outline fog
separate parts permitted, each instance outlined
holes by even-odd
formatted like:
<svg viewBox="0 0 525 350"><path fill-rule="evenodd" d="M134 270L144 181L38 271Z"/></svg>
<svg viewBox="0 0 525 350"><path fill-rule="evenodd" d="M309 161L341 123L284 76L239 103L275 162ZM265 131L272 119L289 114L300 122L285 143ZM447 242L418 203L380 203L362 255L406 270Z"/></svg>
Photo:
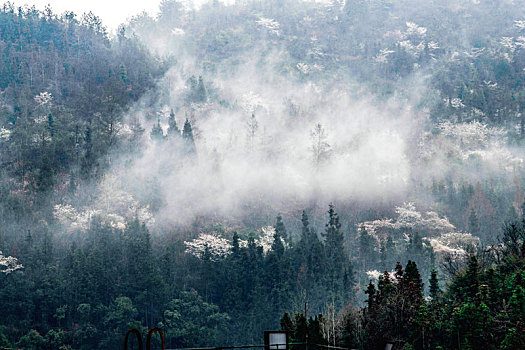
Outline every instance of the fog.
<svg viewBox="0 0 525 350"><path fill-rule="evenodd" d="M162 203L153 213L154 222L169 225L187 225L198 217L239 219L255 213L269 220L278 213L296 213L305 208L324 208L331 202L402 202L412 200L430 209L435 206L429 193L432 183L443 181L475 183L495 178L508 183L522 166L521 150L507 144L507 130L464 117L470 113L460 98L445 100L432 86L432 69L453 61L457 55L440 52L439 36L424 26L408 21L396 25L401 29L387 31L386 41L399 37L400 43L411 55L420 55L427 46L432 59L425 68L414 63L414 70L400 78L392 91L387 94L375 89L358 75L370 68L360 61L354 64L353 73L336 62L335 69L326 66L326 52L316 42L322 34L309 29L316 20L305 15L298 25L311 35L309 57L302 61L292 55L286 41L284 37L284 25L268 16L273 13L283 18L282 9L250 3L226 6L210 3L192 9L184 4L166 2L156 19L141 15L131 20L126 27L126 35L137 38L153 53L163 60L167 58L171 66L157 86L124 114L122 136L127 137L134 124L139 123L144 129L135 152L120 149L112 154L112 168L107 172L111 179L117 179L121 190L146 200L141 202L145 209L152 196ZM217 50L203 47L195 35L202 25L217 29L216 40L225 40L226 45L238 45L225 28L232 27L238 33L253 30L257 39L246 48L239 48L233 56L223 56ZM196 151L185 155L183 138L167 138L170 109L174 111L178 128L182 130L186 118L192 123ZM331 5L302 2L290 2L282 6L323 16L343 9L343 5ZM206 93L204 101L192 100L191 76L202 77ZM453 122L432 120L432 108L452 109ZM372 65L388 64L395 50L382 49L373 56ZM163 129L165 141L153 141L149 132L158 122ZM248 16L233 22L230 12L236 8ZM249 13L252 8L262 12Z"/></svg>

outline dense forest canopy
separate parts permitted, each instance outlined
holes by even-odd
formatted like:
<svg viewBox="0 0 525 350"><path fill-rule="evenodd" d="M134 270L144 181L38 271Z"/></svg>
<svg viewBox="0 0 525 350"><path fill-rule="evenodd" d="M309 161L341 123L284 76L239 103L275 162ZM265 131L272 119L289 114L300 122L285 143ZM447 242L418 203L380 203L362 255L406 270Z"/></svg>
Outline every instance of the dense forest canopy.
<svg viewBox="0 0 525 350"><path fill-rule="evenodd" d="M524 1L456 0L434 1L345 0L324 1L280 0L222 2L215 0L193 7L188 1L162 0L157 15L137 14L111 34L96 14L61 13L5 3L0 12L0 348L57 349L113 349L121 347L126 329L162 328L169 348L261 343L264 330L285 328L297 343L307 339L348 348L381 349L390 342L400 349L521 349L525 347L524 193L525 169L525 5Z"/></svg>

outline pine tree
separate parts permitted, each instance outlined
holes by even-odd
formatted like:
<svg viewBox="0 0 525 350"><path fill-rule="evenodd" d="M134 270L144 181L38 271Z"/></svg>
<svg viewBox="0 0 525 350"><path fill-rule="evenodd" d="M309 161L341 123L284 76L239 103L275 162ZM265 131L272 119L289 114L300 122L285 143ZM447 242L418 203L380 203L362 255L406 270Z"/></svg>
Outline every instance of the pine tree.
<svg viewBox="0 0 525 350"><path fill-rule="evenodd" d="M49 113L48 116L48 130L50 134L51 137L54 137L54 121L53 117L51 113Z"/></svg>
<svg viewBox="0 0 525 350"><path fill-rule="evenodd" d="M368 296L366 301L367 305L367 308L369 313L373 311L375 304L375 298L377 291L375 285L370 281L367 288L365 292Z"/></svg>
<svg viewBox="0 0 525 350"><path fill-rule="evenodd" d="M173 109L171 109L171 110L168 121L168 127L167 136L169 137L180 136L180 129L179 129L176 121L175 116Z"/></svg>
<svg viewBox="0 0 525 350"><path fill-rule="evenodd" d="M53 171L49 157L45 156L42 161L37 180L37 184L39 192L46 192L50 190L54 186Z"/></svg>
<svg viewBox="0 0 525 350"><path fill-rule="evenodd" d="M206 102L207 100L207 93L203 80L202 76L199 76L197 88L196 92L196 96L197 102Z"/></svg>
<svg viewBox="0 0 525 350"><path fill-rule="evenodd" d="M423 284L422 279L417 267L416 263L410 260L409 260L405 268L405 273L403 279L407 286L407 290L411 290L411 295L414 299L412 300L416 303L422 302L423 294Z"/></svg>
<svg viewBox="0 0 525 350"><path fill-rule="evenodd" d="M431 275L429 281L429 294L433 301L436 301L438 297L441 292L439 285L439 281L437 277L437 272L434 268L431 272Z"/></svg>
<svg viewBox="0 0 525 350"><path fill-rule="evenodd" d="M273 235L274 240L272 244L272 251L276 254L278 258L282 257L284 253L284 247L282 239L283 238L283 234L286 235L286 230L282 221L282 219L280 215L278 215L276 220L274 237Z"/></svg>
<svg viewBox="0 0 525 350"><path fill-rule="evenodd" d="M284 316L282 317L280 322L281 328L282 330L291 333L289 334L293 334L295 330L295 327L293 322L288 312L285 312Z"/></svg>
<svg viewBox="0 0 525 350"><path fill-rule="evenodd" d="M163 132L163 130L160 124L160 119L158 119L156 124L153 127L150 133L150 137L152 141L157 142L162 141L164 137Z"/></svg>
<svg viewBox="0 0 525 350"><path fill-rule="evenodd" d="M190 121L186 119L184 124L182 136L186 146L186 151L189 155L190 154L195 152L195 145L193 133L192 128Z"/></svg>
<svg viewBox="0 0 525 350"><path fill-rule="evenodd" d="M276 218L276 223L274 227L276 234L278 233L281 238L287 242L290 242L286 228L282 220L282 216L279 214Z"/></svg>

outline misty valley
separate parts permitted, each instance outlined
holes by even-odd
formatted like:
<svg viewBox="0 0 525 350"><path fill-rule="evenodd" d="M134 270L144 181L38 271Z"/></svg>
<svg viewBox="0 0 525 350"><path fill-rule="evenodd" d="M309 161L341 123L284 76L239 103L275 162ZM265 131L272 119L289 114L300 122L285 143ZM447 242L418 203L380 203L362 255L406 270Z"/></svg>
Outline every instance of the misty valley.
<svg viewBox="0 0 525 350"><path fill-rule="evenodd" d="M6 1L0 8L0 349L121 349L130 330L129 349L140 348L135 335L146 339L150 330L154 349L187 349L244 346L281 350L265 345L265 339L286 339L286 350L525 349L525 2L521 0L263 0L209 1L161 0L157 14L139 13L112 29L94 13L57 12L49 5L43 9Z"/></svg>

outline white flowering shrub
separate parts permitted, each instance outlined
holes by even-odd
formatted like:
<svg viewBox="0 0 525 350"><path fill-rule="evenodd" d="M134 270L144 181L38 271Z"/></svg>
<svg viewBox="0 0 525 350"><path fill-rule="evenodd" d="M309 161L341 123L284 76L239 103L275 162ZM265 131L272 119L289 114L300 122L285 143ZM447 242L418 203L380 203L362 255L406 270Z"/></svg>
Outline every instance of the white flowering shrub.
<svg viewBox="0 0 525 350"><path fill-rule="evenodd" d="M406 22L407 30L407 34L412 35L426 36L425 35L427 31L427 28L419 26L416 24L412 22Z"/></svg>
<svg viewBox="0 0 525 350"><path fill-rule="evenodd" d="M34 122L37 124L41 124L47 122L48 120L48 116L44 115L40 116L34 118Z"/></svg>
<svg viewBox="0 0 525 350"><path fill-rule="evenodd" d="M92 218L96 216L101 216L102 212L99 210L88 209L82 210L78 210L70 205L68 204L58 204L54 206L53 213L55 218L66 230L66 232L71 232L79 230L87 230ZM115 227L115 224L110 225Z"/></svg>
<svg viewBox="0 0 525 350"><path fill-rule="evenodd" d="M280 33L279 29L280 25L278 22L273 19L261 17L256 22L256 24L262 27L267 29L270 33L277 35L281 34Z"/></svg>
<svg viewBox="0 0 525 350"><path fill-rule="evenodd" d="M258 237L255 241L257 245L262 247L263 248L263 252L266 253L270 250L272 245L274 241L275 228L271 226L266 226L261 228L259 237Z"/></svg>
<svg viewBox="0 0 525 350"><path fill-rule="evenodd" d="M18 263L18 262L17 258L10 256L4 256L1 250L0 253L0 272L7 274L8 274L16 270L24 268L23 267L23 265Z"/></svg>
<svg viewBox="0 0 525 350"><path fill-rule="evenodd" d="M395 208L395 212L399 215L395 224L399 227L413 227L421 223L422 219L422 215L416 209L414 203L410 202L404 202L403 205Z"/></svg>
<svg viewBox="0 0 525 350"><path fill-rule="evenodd" d="M307 63L299 62L296 66L296 67L300 72L304 74L308 74L310 72L310 68Z"/></svg>
<svg viewBox="0 0 525 350"><path fill-rule="evenodd" d="M0 139L5 140L9 140L9 139L11 135L12 131L4 128L2 128L4 127L0 128Z"/></svg>
<svg viewBox="0 0 525 350"><path fill-rule="evenodd" d="M49 104L52 100L52 94L49 92L45 91L35 96L34 99L37 104L41 106L43 106Z"/></svg>
<svg viewBox="0 0 525 350"><path fill-rule="evenodd" d="M92 218L96 216L100 218L101 222L118 229L124 229L127 222L136 218L148 226L152 226L155 222L154 217L150 210L149 206L141 206L139 202L133 198L131 194L123 189L123 185L119 179L113 175L106 175L97 190L95 201L90 205L83 207L75 208L68 204L55 204L53 213L55 218L66 230L66 232L72 232L76 230L84 230L88 229Z"/></svg>
<svg viewBox="0 0 525 350"><path fill-rule="evenodd" d="M399 230L412 229L424 234L433 236L437 236L442 234L456 231L456 227L449 221L447 217L440 217L438 213L431 211L424 213L420 213L412 202L405 202L403 205L396 207L395 211L398 216L395 220L386 218L370 221L366 221L358 224L359 231L365 230L379 242L385 241L390 231L395 230ZM409 241L409 236L405 234L405 239Z"/></svg>
<svg viewBox="0 0 525 350"><path fill-rule="evenodd" d="M418 149L419 156L422 160L443 159L456 159L459 163L476 159L489 166L488 168L498 168L508 170L512 170L517 167L521 167L523 163L523 159L511 153L507 145L507 133L502 128L490 127L487 124L476 121L465 123L453 123L449 121L444 121L438 124L439 133L435 134L428 132L423 134L420 141ZM480 110L471 112L478 115L483 114ZM489 87L490 82L486 82Z"/></svg>
<svg viewBox="0 0 525 350"><path fill-rule="evenodd" d="M368 270L370 271L366 271L366 274L369 279L373 281L376 281L380 279L378 278L384 274L384 273L377 270ZM390 277L392 282L395 283L396 280L395 275L395 271L390 271L389 274Z"/></svg>
<svg viewBox="0 0 525 350"><path fill-rule="evenodd" d="M394 51L389 49L381 49L374 59L377 63L387 63L388 61L388 56L395 52Z"/></svg>
<svg viewBox="0 0 525 350"><path fill-rule="evenodd" d="M232 245L231 241L221 236L218 233L214 232L210 234L202 233L196 238L190 241L184 241L186 248L185 252L199 258L203 257L207 248L213 261L231 254ZM275 228L271 226L263 226L259 231L259 236L253 241L257 246L262 247L263 251L265 254L270 251L274 240ZM248 241L246 240L239 239L239 247L244 248L248 247ZM282 238L280 239L285 247L287 246Z"/></svg>
<svg viewBox="0 0 525 350"><path fill-rule="evenodd" d="M186 247L185 252L194 256L198 258L202 258L207 248L210 255L211 259L214 260L224 257L230 254L232 246L228 240L215 234L209 234L201 233L195 240L183 242Z"/></svg>
<svg viewBox="0 0 525 350"><path fill-rule="evenodd" d="M451 99L450 104L452 107L457 109L464 108L465 106L460 98L459 98L456 97Z"/></svg>
<svg viewBox="0 0 525 350"><path fill-rule="evenodd" d="M436 254L440 257L444 255L448 255L454 258L458 259L462 258L467 254L466 249L469 247L476 248L480 243L480 239L476 237L469 233L453 232L448 233L444 233L438 237L430 238L424 238L429 242L433 249Z"/></svg>

